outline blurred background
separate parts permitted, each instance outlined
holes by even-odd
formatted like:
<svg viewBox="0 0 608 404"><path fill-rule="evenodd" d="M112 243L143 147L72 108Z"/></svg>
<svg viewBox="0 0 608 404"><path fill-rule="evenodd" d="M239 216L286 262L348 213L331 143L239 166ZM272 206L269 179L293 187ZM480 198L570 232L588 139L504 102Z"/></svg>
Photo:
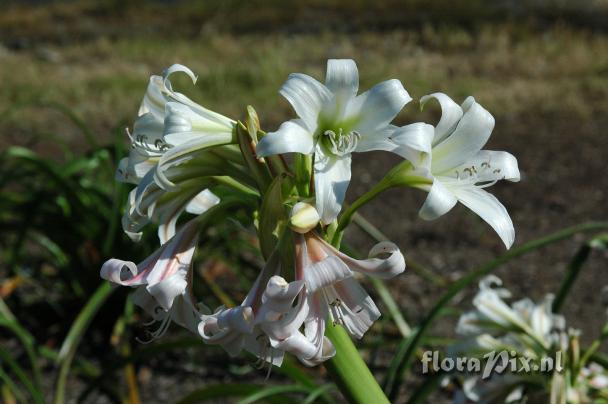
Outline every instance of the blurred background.
<svg viewBox="0 0 608 404"><path fill-rule="evenodd" d="M119 218L129 187L113 182L114 167L129 145L124 129L132 125L150 76L177 62L189 66L199 77L195 87L179 76L173 86L208 108L237 119L243 116L246 104L256 106L264 130L272 130L295 113L277 91L290 72L303 72L322 80L327 58L354 58L358 63L362 90L390 77L400 79L414 99L442 90L460 103L470 94L496 117L496 128L486 148L509 151L518 158L523 180L518 184L496 184L491 190L508 208L516 228L516 246L572 225L607 219L608 91L608 0L392 1L173 1L4 1L0 2L0 307L0 392L5 402L34 399L52 401L59 385L67 402L172 402L203 387L213 387L192 400L248 394L247 386L263 384L267 373L253 369L251 357L230 359L222 350L206 346L175 326L159 341L141 345L135 338L145 339L144 316L127 301L127 291L104 289L98 273L102 262L114 256L136 262L156 249L155 231L139 244L132 244L121 231ZM411 269L388 286L406 321L414 327L453 281L505 251L491 228L460 205L436 222L423 222L416 214L427 194L396 188L364 208L362 213L405 251ZM240 300L261 264L251 236L229 222L203 245L197 259L198 293L210 306ZM588 236L580 235L505 264L495 272L517 296L540 300L545 293L555 293L570 263ZM601 291L608 282L606 251L591 250L563 310L569 325L583 330L583 341L594 340L607 318ZM379 378L384 374L401 337L391 322L379 321L359 346ZM381 153L354 157L353 182L346 199L353 201L397 163L399 159ZM271 385L288 385L294 382L322 385L329 382L322 367L308 371L293 363L269 376ZM459 309L469 309L473 288L457 296L453 313L446 313L431 331L438 340L451 338ZM421 120L434 124L441 114L435 105L421 112L415 100L398 117L399 125ZM346 240L358 251L367 251L375 241L354 226ZM422 379L416 376L402 387L401 402ZM438 392L436 400L450 402L450 391ZM371 286L383 312L387 309Z"/></svg>

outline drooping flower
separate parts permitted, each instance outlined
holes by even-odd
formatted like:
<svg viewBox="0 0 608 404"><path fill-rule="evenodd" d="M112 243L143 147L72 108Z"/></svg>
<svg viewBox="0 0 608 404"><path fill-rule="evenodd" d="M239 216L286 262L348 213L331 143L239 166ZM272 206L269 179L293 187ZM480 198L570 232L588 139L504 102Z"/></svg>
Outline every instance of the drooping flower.
<svg viewBox="0 0 608 404"><path fill-rule="evenodd" d="M328 342L323 337L328 319L334 324L341 324L353 337L360 338L380 316L380 312L371 298L354 277L354 271L384 279L392 278L405 270L405 260L397 246L389 242L382 242L373 247L369 254L371 258L364 260L356 260L337 250L312 232L299 237L296 246L296 279L303 279L306 283L309 312L305 324L305 334L308 339L315 342L318 351L331 351L325 346Z"/></svg>
<svg viewBox="0 0 608 404"><path fill-rule="evenodd" d="M213 315L205 316L199 325L198 332L206 343L220 345L232 356L236 356L244 349L259 358L261 364L266 363L277 366L281 366L285 352L290 352L299 357L311 357L312 344L301 337L299 330L305 318L307 311L303 295L304 281L286 282L281 276L273 275L269 279L265 276L269 271L263 271L241 305L233 308L220 307ZM299 300L294 308L293 303L299 295ZM268 280L264 289L264 278ZM268 260L272 265L276 261Z"/></svg>
<svg viewBox="0 0 608 404"><path fill-rule="evenodd" d="M305 74L291 74L283 86L280 92L291 104L299 118L283 123L276 132L270 133L261 140L257 146L257 156L262 157L276 154L291 153L314 154L314 182L316 198L316 206L323 222L327 224L333 221L340 211L351 176L351 153L376 150L390 134L389 124L411 98L398 80L389 80L378 84L368 91L357 96L359 81L357 66L353 60L338 60L330 59L327 64L325 85Z"/></svg>
<svg viewBox="0 0 608 404"><path fill-rule="evenodd" d="M384 145L384 150L390 150L409 160L418 172L432 180L432 186L422 184L418 187L430 192L419 213L424 220L433 220L446 213L459 201L481 217L497 232L508 249L513 243L515 235L513 224L505 207L492 195L483 189L501 180L519 181L520 175L516 158L508 152L501 151L481 150L488 140L494 127L494 117L470 96L459 106L445 94L435 93L421 98L422 106L431 99L435 99L441 104L442 116L436 127L422 123L416 123L396 129Z"/></svg>
<svg viewBox="0 0 608 404"><path fill-rule="evenodd" d="M139 264L128 261L113 258L105 262L100 271L100 277L116 284L138 288L133 297L135 303L151 315L153 319L161 323L160 327L151 335L155 338L161 336L166 330L172 321L196 333L201 315L197 304L191 293L191 266L198 236L198 225L195 218L182 226L178 232L155 252Z"/></svg>

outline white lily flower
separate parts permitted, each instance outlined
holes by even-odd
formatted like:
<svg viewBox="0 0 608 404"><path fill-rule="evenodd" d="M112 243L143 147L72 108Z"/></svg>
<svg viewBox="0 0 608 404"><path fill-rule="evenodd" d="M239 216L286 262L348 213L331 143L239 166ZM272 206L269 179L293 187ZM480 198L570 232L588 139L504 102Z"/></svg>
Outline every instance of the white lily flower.
<svg viewBox="0 0 608 404"><path fill-rule="evenodd" d="M459 201L486 221L498 234L507 248L512 245L515 237L514 227L506 209L495 197L484 190L500 180L519 181L520 175L516 158L509 153L502 151L481 150L491 135L495 122L493 116L470 96L459 106L445 94L436 93L420 98L423 106L429 99L435 99L441 104L442 116L435 128L421 122L396 129L391 136L392 148L389 142L385 142L385 150L390 150L409 160L418 171L433 180L432 186L421 185L429 194L419 213L424 220L433 220L446 213Z"/></svg>
<svg viewBox="0 0 608 404"><path fill-rule="evenodd" d="M161 322L160 326L152 335L153 339L162 336L172 321L196 333L201 314L195 304L191 292L190 284L192 260L198 236L198 224L193 220L184 225L173 238L160 247L157 251L139 264L112 258L104 263L100 271L100 276L104 279L119 285L139 288L134 295L134 302L145 310L157 321Z"/></svg>
<svg viewBox="0 0 608 404"><path fill-rule="evenodd" d="M316 199L316 206L323 222L327 224L333 221L340 211L351 176L351 153L375 150L379 149L390 133L389 124L411 98L398 80L389 80L378 84L368 91L357 96L359 81L357 66L352 59L340 60L330 59L327 64L325 85L305 74L291 74L279 92L291 103L299 119L284 122L276 132L270 133L261 140L257 146L257 156L262 157L276 154L291 153L314 154L314 180Z"/></svg>
<svg viewBox="0 0 608 404"><path fill-rule="evenodd" d="M170 148L207 135L227 134L231 136L235 126L235 121L201 106L182 94L173 90L169 77L176 72L182 72L189 76L195 85L196 77L190 69L182 65L174 64L163 72L163 76L151 75L148 87L138 111L138 117L134 125L133 133L128 133L132 143L129 157L121 160L116 174L118 181L138 183L148 171L156 166L161 156Z"/></svg>
<svg viewBox="0 0 608 404"><path fill-rule="evenodd" d="M296 248L296 264L297 270L296 279L304 279L306 283L309 309L309 314L305 324L305 334L311 341L315 341L319 352L324 351L324 335L327 318L334 324L342 324L351 335L360 339L369 328L380 316L380 312L368 294L353 277L354 271L385 279L391 278L405 270L405 259L395 244L383 241L372 248L369 260L356 260L339 251L311 232L303 236L299 236Z"/></svg>

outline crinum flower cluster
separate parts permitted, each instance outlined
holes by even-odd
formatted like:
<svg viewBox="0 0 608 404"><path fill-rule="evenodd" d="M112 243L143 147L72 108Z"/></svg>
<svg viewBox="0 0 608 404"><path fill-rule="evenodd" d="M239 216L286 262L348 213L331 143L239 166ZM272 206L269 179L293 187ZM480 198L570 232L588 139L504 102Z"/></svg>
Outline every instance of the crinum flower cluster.
<svg viewBox="0 0 608 404"><path fill-rule="evenodd" d="M173 321L199 335L205 343L221 345L231 356L247 350L264 363L280 365L286 351L308 365L316 365L336 355L335 347L325 335L327 327L342 325L354 338L361 338L380 316L379 309L357 279L359 273L387 280L405 271L405 259L397 245L387 241L373 246L367 259L357 260L338 250L341 236L356 208L391 186L409 186L429 193L419 215L428 221L445 213L459 200L493 227L508 248L514 242L514 228L504 206L483 189L501 179L519 180L516 158L505 152L481 150L494 127L494 118L470 96L460 107L445 94L435 93L420 100L437 99L443 114L437 126L417 122L400 128L391 122L412 99L399 80L387 80L360 94L358 72L353 60L328 60L325 84L303 74L291 74L280 91L299 117L284 123L273 133L262 132L256 112L250 106L242 122L213 112L173 89L170 79L174 73L183 72L195 82L197 76L183 65L173 65L160 76L152 76L131 132L127 132L131 141L130 155L119 163L117 180L137 184L129 196L123 219L123 229L136 242L150 222L158 226L159 249L139 264L112 258L103 265L100 276L114 283L135 288L134 301L159 322L151 337L160 337ZM245 212L250 220L242 224L256 229L264 265L242 303L235 307L221 306L212 311L193 292L195 251L208 226L219 226L237 212ZM351 176L351 154L376 150L394 153L405 159L358 204L354 203L348 211L342 210Z"/></svg>
<svg viewBox="0 0 608 404"><path fill-rule="evenodd" d="M468 376L462 381L462 389L455 394L454 403L499 403L547 402L556 403L590 403L597 399L608 397L608 373L601 365L589 361L589 356L581 354L578 330L567 329L565 318L553 311L554 296L548 293L541 303L534 303L530 298L523 298L510 304L504 301L512 297L511 292L502 287L502 280L490 274L479 282L479 291L472 301L475 309L464 314L459 319L456 331L460 337L457 342L448 347L448 357L480 358L484 363L484 369ZM492 369L486 366L493 360Z"/></svg>

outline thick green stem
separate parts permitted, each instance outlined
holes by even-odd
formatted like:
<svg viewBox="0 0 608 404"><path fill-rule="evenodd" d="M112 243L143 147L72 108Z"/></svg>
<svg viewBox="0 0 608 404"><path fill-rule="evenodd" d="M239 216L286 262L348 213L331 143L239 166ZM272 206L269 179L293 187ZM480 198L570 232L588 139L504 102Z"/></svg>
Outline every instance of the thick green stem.
<svg viewBox="0 0 608 404"><path fill-rule="evenodd" d="M325 366L348 401L352 403L369 403L380 404L389 402L375 378L363 360L348 334L340 325L335 326L329 326L326 330L326 335L332 342L336 350L336 354L332 359L325 363Z"/></svg>
<svg viewBox="0 0 608 404"><path fill-rule="evenodd" d="M326 329L325 334L332 342L336 350L335 356L324 364L332 377L347 400L352 403L372 403L376 404L385 403L389 403L382 389L362 358L359 352L348 334L342 326L338 325L329 325ZM340 247L340 238L332 243L336 248Z"/></svg>

